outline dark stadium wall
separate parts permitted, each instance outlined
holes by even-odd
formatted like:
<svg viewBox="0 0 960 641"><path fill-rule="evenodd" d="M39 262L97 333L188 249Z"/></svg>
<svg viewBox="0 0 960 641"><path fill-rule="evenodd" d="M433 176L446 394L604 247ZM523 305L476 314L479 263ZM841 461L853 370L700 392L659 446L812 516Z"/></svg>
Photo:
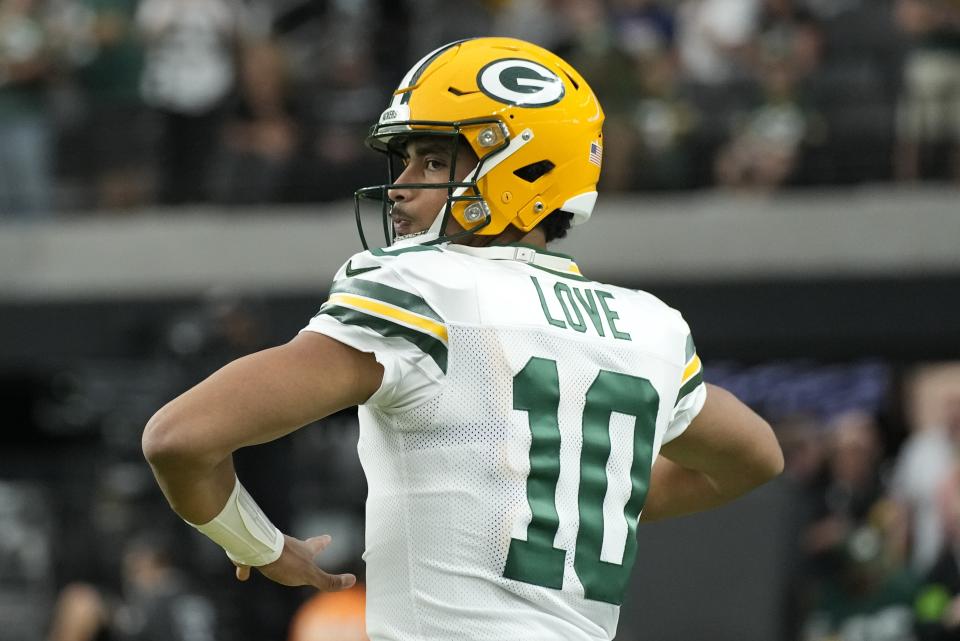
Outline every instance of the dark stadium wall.
<svg viewBox="0 0 960 641"><path fill-rule="evenodd" d="M960 358L960 276L814 280L777 280L695 283L659 283L621 279L616 284L646 289L682 312L694 331L699 350L708 357L754 361L784 358L810 358L830 360L871 357L910 361ZM33 367L85 358L140 358L156 354L158 338L170 322L201 307L203 301L192 297L145 297L121 300L92 300L61 302L0 302L0 371L27 364ZM287 341L313 316L325 298L326 287L318 287L315 291L255 298L266 317L269 335L273 342Z"/></svg>

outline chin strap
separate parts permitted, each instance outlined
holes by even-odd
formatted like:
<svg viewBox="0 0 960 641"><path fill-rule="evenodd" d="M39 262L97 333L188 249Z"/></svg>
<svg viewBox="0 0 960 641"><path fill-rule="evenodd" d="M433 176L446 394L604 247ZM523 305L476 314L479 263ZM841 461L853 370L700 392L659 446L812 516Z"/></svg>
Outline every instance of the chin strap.
<svg viewBox="0 0 960 641"><path fill-rule="evenodd" d="M483 258L497 260L513 260L527 263L555 271L580 275L580 270L573 259L546 253L540 253L535 248L519 246L495 246L477 247L455 244L443 245L446 250Z"/></svg>

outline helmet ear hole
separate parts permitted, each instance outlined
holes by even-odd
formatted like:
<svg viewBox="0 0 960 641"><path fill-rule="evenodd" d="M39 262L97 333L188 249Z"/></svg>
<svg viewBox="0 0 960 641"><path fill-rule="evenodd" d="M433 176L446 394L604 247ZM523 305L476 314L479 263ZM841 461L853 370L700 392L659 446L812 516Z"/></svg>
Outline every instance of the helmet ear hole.
<svg viewBox="0 0 960 641"><path fill-rule="evenodd" d="M552 170L556 166L553 162L547 159L532 163L518 169L513 172L516 176L528 182L532 183Z"/></svg>

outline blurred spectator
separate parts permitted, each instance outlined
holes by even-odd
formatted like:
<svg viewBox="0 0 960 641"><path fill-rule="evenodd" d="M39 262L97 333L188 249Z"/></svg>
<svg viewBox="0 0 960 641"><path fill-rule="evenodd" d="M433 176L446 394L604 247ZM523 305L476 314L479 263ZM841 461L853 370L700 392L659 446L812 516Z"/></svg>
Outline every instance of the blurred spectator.
<svg viewBox="0 0 960 641"><path fill-rule="evenodd" d="M843 547L857 528L865 523L870 510L881 496L880 465L882 452L878 428L872 416L852 411L836 419L831 426L832 431L827 457L827 480L823 487L815 519L807 528L803 538L805 550L815 565L818 575L825 576L838 569L838 563L843 557Z"/></svg>
<svg viewBox="0 0 960 641"><path fill-rule="evenodd" d="M960 182L960 4L949 0L896 0L896 22L912 41L903 66L904 86L900 99L897 130L898 141L895 168L897 177L903 180L913 180L923 177L952 178ZM938 167L924 161L932 160Z"/></svg>
<svg viewBox="0 0 960 641"><path fill-rule="evenodd" d="M756 93L751 72L751 45L757 29L761 0L683 0L676 8L676 45L682 94L690 103L696 105L701 116L691 144L696 151L693 186L711 186L715 181L714 158L720 146L728 140L737 114L756 105Z"/></svg>
<svg viewBox="0 0 960 641"><path fill-rule="evenodd" d="M767 192L782 186L797 175L805 143L816 138L818 121L804 84L819 66L822 46L822 33L811 15L798 8L793 0L763 0L757 20L757 33L751 42L749 55L752 74L759 83L761 95L758 105L738 116L732 138L719 150L715 170L717 181L721 186Z"/></svg>
<svg viewBox="0 0 960 641"><path fill-rule="evenodd" d="M0 623L0 639L34 639L37 630L41 629L48 617L52 599L54 554L54 548L60 546L54 521L54 511L50 494L39 481L8 481L0 479Z"/></svg>
<svg viewBox="0 0 960 641"><path fill-rule="evenodd" d="M784 185L796 172L804 143L810 134L812 117L806 110L802 100L797 94L796 80L791 69L784 62L765 68L762 78L764 97L758 106L741 116L730 139L720 150L716 159L715 172L718 185L729 188L769 192Z"/></svg>
<svg viewBox="0 0 960 641"><path fill-rule="evenodd" d="M824 43L824 35L814 15L798 5L799 0L764 0L759 17L758 31L752 46L753 65L762 71L772 66L785 65L799 83L816 71L821 61Z"/></svg>
<svg viewBox="0 0 960 641"><path fill-rule="evenodd" d="M146 534L132 540L123 552L123 586L120 594L115 595L88 584L76 583L66 586L61 593L53 614L48 641L94 641L106 635L131 641L215 641L217 637L217 616L212 601L190 587L186 579L173 565L171 543L157 534Z"/></svg>
<svg viewBox="0 0 960 641"><path fill-rule="evenodd" d="M791 507L788 513L789 521L784 531L790 533L787 543L790 554L787 560L789 579L783 605L784 629L788 631L786 638L795 639L809 610L813 596L811 588L813 582L801 541L803 531L817 513L820 498L824 492L826 453L824 433L825 427L817 421L804 415L796 415L777 422L774 428L783 451L785 464L783 477L785 481Z"/></svg>
<svg viewBox="0 0 960 641"><path fill-rule="evenodd" d="M641 82L641 90L632 113L632 124L636 140L630 163L633 172L631 186L646 190L682 189L691 186L694 180L693 172L694 136L703 121L700 111L683 93L679 80L678 63L675 55L668 50L646 56L637 64Z"/></svg>
<svg viewBox="0 0 960 641"><path fill-rule="evenodd" d="M77 138L60 148L75 157L67 159L68 164L74 165L85 182L92 185L93 194L87 197L94 207L104 209L128 208L145 205L151 198L152 183L150 163L151 135L148 115L139 96L139 84L143 61L142 50L133 22L138 0L75 0L75 5L70 13L71 20L60 22L61 33L74 45L72 63L77 66L76 76L79 87L83 90L83 116L78 125Z"/></svg>
<svg viewBox="0 0 960 641"><path fill-rule="evenodd" d="M955 467L960 448L960 364L918 367L911 375L906 387L906 402L911 433L902 445L894 466L890 489L892 497L902 505L910 523L911 564L919 572L926 572L935 561L944 544L946 529L941 506L938 502L939 491Z"/></svg>
<svg viewBox="0 0 960 641"><path fill-rule="evenodd" d="M429 52L447 43L466 38L491 34L494 12L503 3L499 0L461 0L457 3L446 0L418 0L406 3L412 13L411 24L416 26L410 30L410 52ZM362 2L349 3L343 2L334 3L340 6L341 12L348 4L365 5L369 10L370 0ZM417 60L409 60L407 67L412 66Z"/></svg>
<svg viewBox="0 0 960 641"><path fill-rule="evenodd" d="M678 9L678 48L685 74L694 83L715 86L742 78L747 73L750 45L756 32L761 0L683 0Z"/></svg>
<svg viewBox="0 0 960 641"><path fill-rule="evenodd" d="M611 5L611 26L617 47L630 61L634 78L630 86L636 95L624 99L631 151L625 161L629 170L624 186L648 190L684 188L691 185L690 166L691 134L699 124L699 113L682 92L679 63L674 47L675 21L672 8L656 0L618 0ZM614 140L614 151L626 144L620 140Z"/></svg>
<svg viewBox="0 0 960 641"><path fill-rule="evenodd" d="M49 52L48 35L41 16L40 3L36 0L4 0L0 5L0 215L46 216L51 213L53 185L53 125L46 98L46 84L52 68Z"/></svg>
<svg viewBox="0 0 960 641"><path fill-rule="evenodd" d="M213 197L216 202L228 204L259 204L279 201L282 197L288 172L297 144L297 128L289 112L289 99L288 74L282 52L276 44L266 38L257 38L242 50L240 74L242 91L238 107L227 119L221 156L216 164L213 189Z"/></svg>
<svg viewBox="0 0 960 641"><path fill-rule="evenodd" d="M558 6L564 0L507 0L496 3L490 33L500 36L517 38L529 41L552 50L557 42L564 37L565 26L557 10Z"/></svg>
<svg viewBox="0 0 960 641"><path fill-rule="evenodd" d="M347 591L330 593L317 593L299 608L292 621L288 641L368 641L365 629L365 592L362 584L358 584Z"/></svg>
<svg viewBox="0 0 960 641"><path fill-rule="evenodd" d="M634 61L622 48L613 22L601 0L565 0L559 4L562 18L569 27L568 40L557 45L556 51L584 76L602 103L605 115L602 189L622 190L628 187L631 176L630 162L636 136L630 120L640 89L640 78Z"/></svg>
<svg viewBox="0 0 960 641"><path fill-rule="evenodd" d="M819 19L827 19L856 10L870 0L802 0L803 7L816 15Z"/></svg>
<svg viewBox="0 0 960 641"><path fill-rule="evenodd" d="M955 641L960 638L960 466L956 466L939 489L937 496L945 527L946 539L938 558L924 578L922 590L916 602L917 626L919 641Z"/></svg>
<svg viewBox="0 0 960 641"><path fill-rule="evenodd" d="M896 518L887 503L879 502L874 506L864 524L852 529L843 540L838 571L825 580L812 611L806 621L802 635L802 641L914 641L914 627L913 604L918 588L918 581L915 575L903 566L897 550Z"/></svg>
<svg viewBox="0 0 960 641"><path fill-rule="evenodd" d="M289 12L277 18L278 40L288 64L292 86L292 112L297 122L301 140L292 168L291 187L287 195L290 200L312 202L342 199L358 186L382 180L382 159L364 150L361 142L386 105L382 96L396 88L397 79L416 61L405 62L400 71L393 67L405 58L405 37L395 32L409 22L415 9L404 3L365 2L334 3L308 13ZM384 74L392 67L396 73L390 77Z"/></svg>
<svg viewBox="0 0 960 641"><path fill-rule="evenodd" d="M159 154L159 201L164 204L196 203L208 200L210 192L211 168L217 150L228 100L235 89L238 76L238 54L248 42L249 23L241 0L141 0L135 19L145 41L146 59L142 82L143 97L148 104L155 108L160 119L161 143Z"/></svg>
<svg viewBox="0 0 960 641"><path fill-rule="evenodd" d="M659 0L613 0L610 10L621 49L637 58L643 58L647 56L656 56L671 52L674 45L675 23L673 8L665 5Z"/></svg>

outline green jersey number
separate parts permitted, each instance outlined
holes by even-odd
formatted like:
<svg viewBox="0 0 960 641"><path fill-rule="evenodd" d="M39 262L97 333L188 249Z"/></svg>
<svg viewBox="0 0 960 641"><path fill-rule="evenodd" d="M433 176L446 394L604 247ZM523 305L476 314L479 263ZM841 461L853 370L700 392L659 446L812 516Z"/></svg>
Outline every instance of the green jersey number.
<svg viewBox="0 0 960 641"><path fill-rule="evenodd" d="M601 369L587 392L581 427L583 444L581 453L578 506L579 522L574 559L574 569L584 588L586 598L618 605L622 602L637 550L636 533L637 521L648 490L659 395L647 379ZM566 551L552 545L560 524L555 499L560 472L559 379L556 361L533 356L513 380L514 409L526 411L532 436L526 493L533 517L527 529L527 540L511 539L503 575L508 578L554 589L562 589ZM607 562L600 559L604 530L603 503L607 488L606 465L611 452L609 424L613 411L635 417L633 456L630 472L631 492L622 512L628 528L626 544L621 564Z"/></svg>

